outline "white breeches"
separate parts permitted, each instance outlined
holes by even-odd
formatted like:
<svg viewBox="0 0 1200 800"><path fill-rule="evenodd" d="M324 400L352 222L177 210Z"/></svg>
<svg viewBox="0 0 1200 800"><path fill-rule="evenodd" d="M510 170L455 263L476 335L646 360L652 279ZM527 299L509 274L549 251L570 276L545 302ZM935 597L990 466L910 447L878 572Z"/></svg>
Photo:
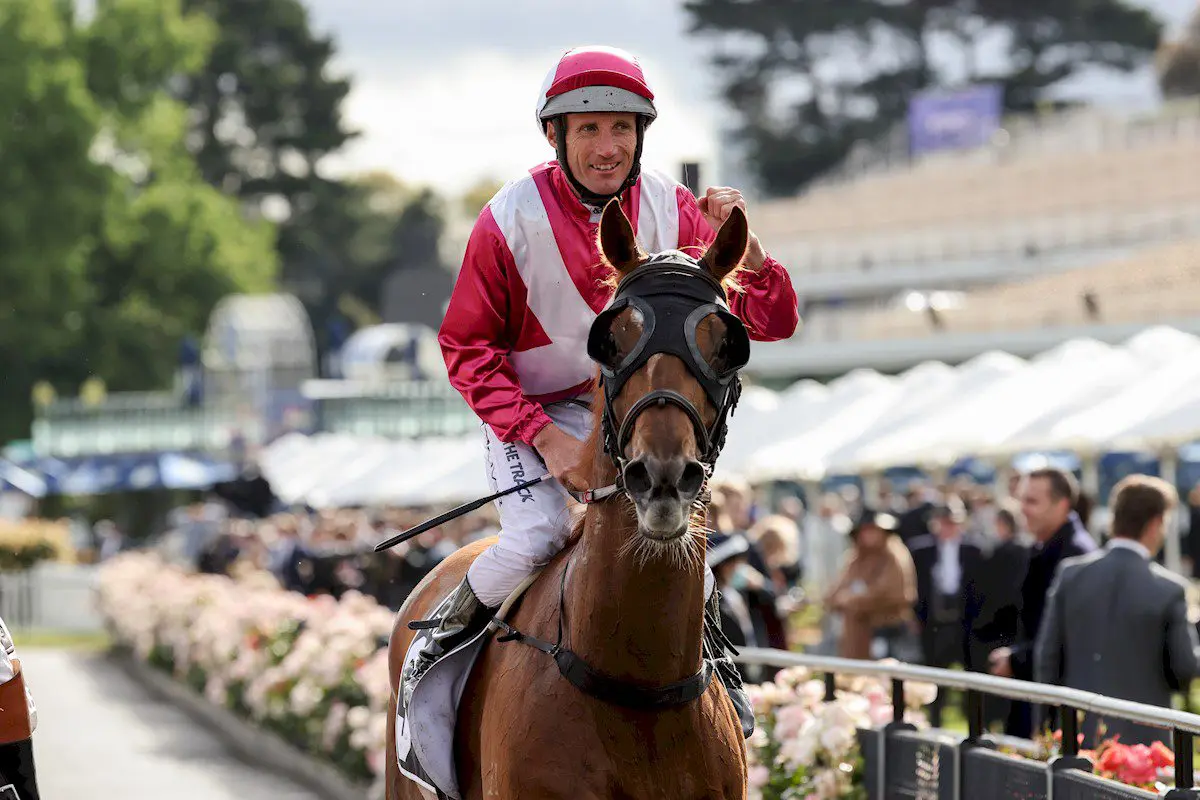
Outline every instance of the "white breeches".
<svg viewBox="0 0 1200 800"><path fill-rule="evenodd" d="M480 601L489 606L499 606L534 569L547 563L562 549L570 532L571 516L568 507L570 497L558 481L549 481L496 500L501 526L499 541L477 557L467 573L470 586ZM486 423L482 426L486 439L486 467L492 492L497 492L546 474L547 470L533 449L524 443L502 443ZM588 435L591 425L591 411L575 403L548 405L545 412L565 432L582 440Z"/></svg>
<svg viewBox="0 0 1200 800"><path fill-rule="evenodd" d="M558 481L548 481L496 500L501 528L498 541L478 556L468 571L468 582L480 601L489 606L498 606L537 568L546 564L563 548L571 530L570 496ZM482 424L486 441L486 466L489 484L493 493L546 474L547 470L533 449L522 443L505 443L500 441L488 425ZM576 403L547 405L546 413L564 431L582 441L590 432L592 419L590 410ZM705 565L706 596L711 593L715 583L711 570Z"/></svg>

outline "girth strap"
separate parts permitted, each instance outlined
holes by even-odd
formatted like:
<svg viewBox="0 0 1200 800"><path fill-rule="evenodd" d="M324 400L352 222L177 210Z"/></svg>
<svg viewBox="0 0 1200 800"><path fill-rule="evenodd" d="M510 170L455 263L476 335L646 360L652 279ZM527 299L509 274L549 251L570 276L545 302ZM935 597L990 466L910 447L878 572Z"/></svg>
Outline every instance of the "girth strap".
<svg viewBox="0 0 1200 800"><path fill-rule="evenodd" d="M711 682L714 672L712 662L704 660L698 672L680 681L659 687L645 687L609 677L593 668L573 652L560 646L520 632L504 621L495 618L496 625L506 633L496 640L502 642L514 641L533 647L553 657L562 676L581 691L605 702L632 709L651 710L687 704L702 696Z"/></svg>
<svg viewBox="0 0 1200 800"><path fill-rule="evenodd" d="M693 675L680 681L660 687L645 687L611 678L597 671L570 650L559 650L554 656L560 672L568 681L582 691L603 701L627 708L649 710L671 707L690 703L704 694L713 678L713 666L708 660L703 661L700 670Z"/></svg>
<svg viewBox="0 0 1200 800"><path fill-rule="evenodd" d="M515 641L537 649L553 657L562 676L581 691L602 701L631 709L654 710L687 704L701 697L710 685L715 669L710 660L704 659L699 670L688 678L659 687L646 687L612 678L596 670L573 652L562 647L565 591L569 563L564 565L560 587L558 642L554 644L523 633L498 617L493 618L492 623L505 633L496 639L500 642Z"/></svg>

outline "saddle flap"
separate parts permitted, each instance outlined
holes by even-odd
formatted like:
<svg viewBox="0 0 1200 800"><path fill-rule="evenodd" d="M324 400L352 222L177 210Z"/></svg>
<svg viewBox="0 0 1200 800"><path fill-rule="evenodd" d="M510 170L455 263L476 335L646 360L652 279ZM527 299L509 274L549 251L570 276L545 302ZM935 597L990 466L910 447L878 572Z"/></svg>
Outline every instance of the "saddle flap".
<svg viewBox="0 0 1200 800"><path fill-rule="evenodd" d="M462 691L474 663L491 633L491 629L485 629L434 663L418 681L409 707L397 709L396 732L396 752L401 772L439 797L461 800L454 756L454 742L458 705ZM406 655L406 664L415 659L429 636L423 633L415 637Z"/></svg>
<svg viewBox="0 0 1200 800"><path fill-rule="evenodd" d="M399 769L401 773L438 796L439 800L461 800L454 755L455 730L460 699L471 670L488 639L499 628L493 620L482 630L435 662L418 680L409 707L397 709L395 742ZM431 636L429 626L419 626L406 654L402 676ZM540 568L509 595L495 617L504 621L517 600L541 573ZM434 618L443 610L446 600L442 599L433 613ZM404 694L401 686L396 695L402 700Z"/></svg>

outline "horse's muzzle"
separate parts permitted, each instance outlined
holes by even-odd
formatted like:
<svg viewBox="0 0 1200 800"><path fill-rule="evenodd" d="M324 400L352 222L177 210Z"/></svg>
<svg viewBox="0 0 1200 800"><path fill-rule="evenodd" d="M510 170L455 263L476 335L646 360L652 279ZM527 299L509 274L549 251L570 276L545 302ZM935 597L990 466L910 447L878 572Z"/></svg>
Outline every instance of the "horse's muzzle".
<svg viewBox="0 0 1200 800"><path fill-rule="evenodd" d="M703 486L705 475L704 467L699 461L681 457L675 457L664 460L647 453L629 462L623 471L623 482L629 496L634 500L642 532L653 539L666 540L676 538L686 532L691 509Z"/></svg>

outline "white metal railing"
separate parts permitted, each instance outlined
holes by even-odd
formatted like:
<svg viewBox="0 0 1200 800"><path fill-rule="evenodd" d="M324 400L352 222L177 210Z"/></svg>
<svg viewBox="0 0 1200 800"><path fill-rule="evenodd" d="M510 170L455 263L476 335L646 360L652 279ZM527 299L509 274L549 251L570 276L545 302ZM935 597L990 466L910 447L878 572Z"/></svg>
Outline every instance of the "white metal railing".
<svg viewBox="0 0 1200 800"><path fill-rule="evenodd" d="M81 632L100 631L103 627L103 621L95 606L94 590L98 568L93 565L78 565L43 562L26 571L0 573L0 616L10 628Z"/></svg>
<svg viewBox="0 0 1200 800"><path fill-rule="evenodd" d="M1108 715L1154 727L1200 735L1200 715L1176 710L1112 698L1085 691L970 672L962 672L901 663L890 663L803 654L773 649L742 647L734 660L742 664L778 667L801 667L827 674L859 675L892 680L929 683L942 687L993 695L1019 701L1074 709Z"/></svg>

